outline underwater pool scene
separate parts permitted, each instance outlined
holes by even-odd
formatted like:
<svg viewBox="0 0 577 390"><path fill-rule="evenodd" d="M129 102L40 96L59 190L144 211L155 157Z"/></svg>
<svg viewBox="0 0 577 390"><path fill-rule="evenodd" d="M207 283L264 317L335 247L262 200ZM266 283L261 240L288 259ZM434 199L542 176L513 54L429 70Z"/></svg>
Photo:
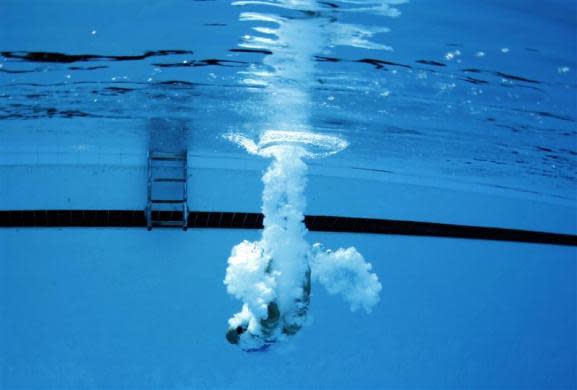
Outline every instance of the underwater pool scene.
<svg viewBox="0 0 577 390"><path fill-rule="evenodd" d="M92 0L0 0L0 389L577 389L577 3L573 0Z"/></svg>

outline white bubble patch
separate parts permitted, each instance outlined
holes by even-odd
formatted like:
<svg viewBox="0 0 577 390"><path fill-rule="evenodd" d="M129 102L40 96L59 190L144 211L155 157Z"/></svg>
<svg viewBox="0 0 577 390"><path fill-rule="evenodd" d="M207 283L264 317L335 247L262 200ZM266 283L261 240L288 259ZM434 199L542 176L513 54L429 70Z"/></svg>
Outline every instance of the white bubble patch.
<svg viewBox="0 0 577 390"><path fill-rule="evenodd" d="M350 305L352 312L362 307L368 314L378 302L381 285L376 274L371 272L372 267L354 247L334 251L326 250L319 244L309 245L305 238L307 231L304 221L306 175L307 167L303 159L308 154L303 145L279 144L269 150L273 160L262 179L264 184L262 211L264 215L264 228L260 240L253 242L244 241L234 247L229 258L224 282L229 294L243 302L242 310L230 319L227 339L247 351L265 350L271 345L293 335L306 324L312 280L317 281L331 294L338 294Z"/></svg>

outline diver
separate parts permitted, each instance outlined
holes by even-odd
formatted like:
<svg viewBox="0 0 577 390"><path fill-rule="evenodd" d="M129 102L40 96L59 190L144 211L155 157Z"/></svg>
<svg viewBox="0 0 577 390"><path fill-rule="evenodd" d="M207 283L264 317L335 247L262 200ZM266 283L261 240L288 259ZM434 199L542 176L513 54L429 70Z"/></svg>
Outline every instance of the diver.
<svg viewBox="0 0 577 390"><path fill-rule="evenodd" d="M311 284L311 273L310 268L307 268L302 286L302 295L291 302L283 313L276 299L267 304L267 317L258 319L249 311L247 305L243 306L243 310L229 321L229 327L226 333L226 338L230 344L238 345L244 350L248 352L260 352L268 350L269 347L277 341L287 337L295 335L304 325L310 302ZM270 263L266 270L270 273Z"/></svg>

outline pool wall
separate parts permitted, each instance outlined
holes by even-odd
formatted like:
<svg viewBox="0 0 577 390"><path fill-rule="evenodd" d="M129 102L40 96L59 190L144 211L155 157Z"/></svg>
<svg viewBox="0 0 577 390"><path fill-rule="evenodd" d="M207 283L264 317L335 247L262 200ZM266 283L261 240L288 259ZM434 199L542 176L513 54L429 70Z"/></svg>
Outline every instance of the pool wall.
<svg viewBox="0 0 577 390"><path fill-rule="evenodd" d="M355 177L345 176L339 167L323 166L313 160L310 165L306 192L307 200L306 214L408 220L508 228L571 234L577 233L577 208L569 201L543 198L533 194L519 194L509 190L489 188L478 185L463 185L360 170L355 171ZM50 161L34 161L31 156L22 156L20 161L13 160L0 166L0 210L83 209L144 210L146 203L146 154L135 154L104 156L99 164L92 155L83 162L81 156L55 153ZM260 210L262 189L261 176L268 162L264 159L252 159L212 158L189 156L188 206L190 210L208 211L255 212ZM50 158L40 153L40 158Z"/></svg>

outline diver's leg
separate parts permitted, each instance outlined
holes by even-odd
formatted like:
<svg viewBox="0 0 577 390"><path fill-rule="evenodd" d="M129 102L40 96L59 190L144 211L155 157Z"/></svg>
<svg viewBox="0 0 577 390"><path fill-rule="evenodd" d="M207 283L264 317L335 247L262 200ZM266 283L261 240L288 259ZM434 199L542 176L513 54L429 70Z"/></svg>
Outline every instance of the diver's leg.
<svg viewBox="0 0 577 390"><path fill-rule="evenodd" d="M267 318L260 320L261 329L262 335L265 339L272 336L278 326L280 318L280 312L277 302L273 301L268 304L267 309Z"/></svg>
<svg viewBox="0 0 577 390"><path fill-rule="evenodd" d="M296 306L295 313L289 317L285 315L285 323L282 330L285 335L291 336L297 333L301 329L304 324L308 310L310 302L311 286L311 271L309 267L305 274L305 276L302 289L303 291L301 298L298 299L295 304Z"/></svg>

